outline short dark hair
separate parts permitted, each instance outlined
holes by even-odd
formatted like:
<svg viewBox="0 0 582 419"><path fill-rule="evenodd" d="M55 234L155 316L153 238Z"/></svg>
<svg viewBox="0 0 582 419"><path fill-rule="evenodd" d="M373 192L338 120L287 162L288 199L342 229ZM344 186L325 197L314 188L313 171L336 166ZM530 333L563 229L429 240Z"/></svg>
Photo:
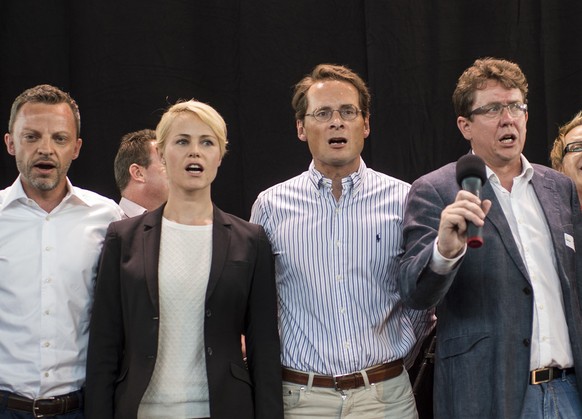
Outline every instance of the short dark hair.
<svg viewBox="0 0 582 419"><path fill-rule="evenodd" d="M129 167L134 163L147 168L152 163L150 154L152 141L156 141L156 132L150 129L144 129L139 131L129 133L124 135L120 142L119 148L114 161L114 173L117 186L120 192L123 192L129 183L130 179Z"/></svg>
<svg viewBox="0 0 582 419"><path fill-rule="evenodd" d="M507 89L518 88L521 92L523 97L524 103L527 103L528 84L525 75L517 64L510 61L489 57L477 59L472 66L465 70L459 78L452 97L454 109L457 116L469 117L475 98L475 94L477 90L485 89L488 80L495 80Z"/></svg>
<svg viewBox="0 0 582 419"><path fill-rule="evenodd" d="M332 64L319 64L307 75L295 85L292 101L292 106L295 111L295 116L296 120L303 120L307 111L308 106L307 99L307 91L317 82L334 80L347 82L353 85L357 89L359 97L359 107L362 112L362 116L366 117L369 113L371 98L368 88L362 78L349 68L345 66Z"/></svg>
<svg viewBox="0 0 582 419"><path fill-rule="evenodd" d="M12 133L17 113L25 103L35 103L52 104L56 105L62 103L67 103L71 109L74 116L78 139L80 136L80 130L81 126L79 109L77 104L69 94L51 85L43 84L28 89L21 93L14 101L11 108L8 126L8 132Z"/></svg>

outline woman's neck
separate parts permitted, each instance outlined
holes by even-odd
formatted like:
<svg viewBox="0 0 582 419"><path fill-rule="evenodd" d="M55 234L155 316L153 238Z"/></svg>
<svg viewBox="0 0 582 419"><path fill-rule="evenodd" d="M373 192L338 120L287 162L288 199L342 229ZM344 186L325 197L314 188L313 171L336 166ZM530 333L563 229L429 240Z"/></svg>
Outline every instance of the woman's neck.
<svg viewBox="0 0 582 419"><path fill-rule="evenodd" d="M168 200L163 213L164 217L179 224L192 225L209 225L213 223L213 204L209 196L207 197L189 197L185 200L184 197L175 197L170 193Z"/></svg>

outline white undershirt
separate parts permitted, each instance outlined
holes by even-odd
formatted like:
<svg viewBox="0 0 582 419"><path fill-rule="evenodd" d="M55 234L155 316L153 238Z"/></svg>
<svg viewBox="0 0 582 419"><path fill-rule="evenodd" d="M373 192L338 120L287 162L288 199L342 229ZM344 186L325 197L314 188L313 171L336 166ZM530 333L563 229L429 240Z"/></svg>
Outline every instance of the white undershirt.
<svg viewBox="0 0 582 419"><path fill-rule="evenodd" d="M179 224L163 218L162 227L158 274L160 314L158 353L152 378L142 400L138 413L138 419L174 419L204 417L210 417L208 386L204 349L204 319L205 295L210 271L212 252L212 225L202 226L194 226Z"/></svg>

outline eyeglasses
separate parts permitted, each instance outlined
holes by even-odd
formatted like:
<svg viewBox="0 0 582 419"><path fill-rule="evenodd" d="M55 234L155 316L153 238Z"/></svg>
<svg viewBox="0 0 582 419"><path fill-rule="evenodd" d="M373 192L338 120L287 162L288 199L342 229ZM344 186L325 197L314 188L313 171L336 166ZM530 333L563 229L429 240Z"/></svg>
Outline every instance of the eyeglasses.
<svg viewBox="0 0 582 419"><path fill-rule="evenodd" d="M475 109L468 113L468 117L475 115L482 115L486 117L491 119L500 117L504 109L507 109L510 115L516 118L521 116L526 113L528 108L527 104L519 102L513 102L508 104L497 103L493 103L482 106Z"/></svg>
<svg viewBox="0 0 582 419"><path fill-rule="evenodd" d="M565 155L570 152L582 152L582 141L575 141L577 142L573 142L566 145L563 151L563 155Z"/></svg>
<svg viewBox="0 0 582 419"><path fill-rule="evenodd" d="M345 105L337 109L332 109L329 107L324 107L316 109L310 114L305 114L305 116L310 116L314 118L320 122L327 122L331 120L334 112L337 111L342 119L345 121L350 121L356 119L359 113L363 112L358 109L353 105Z"/></svg>

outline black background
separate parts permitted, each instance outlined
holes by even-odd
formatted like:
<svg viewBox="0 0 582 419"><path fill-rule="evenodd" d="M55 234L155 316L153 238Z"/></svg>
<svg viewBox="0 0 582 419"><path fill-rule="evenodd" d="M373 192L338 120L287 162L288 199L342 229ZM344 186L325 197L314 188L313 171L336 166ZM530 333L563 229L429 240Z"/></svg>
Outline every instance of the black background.
<svg viewBox="0 0 582 419"><path fill-rule="evenodd" d="M548 155L558 127L582 108L582 2L559 0L337 0L105 0L91 1L39 0L0 0L0 123L6 132L10 105L20 91L41 83L51 83L71 93L81 109L83 148L68 174L73 184L118 199L113 177L112 163L122 134L144 128L154 129L164 109L177 100L195 98L213 105L227 121L230 147L213 187L213 199L222 209L247 219L256 195L264 189L305 170L311 159L306 145L297 139L290 101L293 85L317 64L327 62L347 65L360 74L369 84L373 96L371 130L363 155L368 166L409 182L467 152L469 146L457 130L450 98L458 77L477 57L492 56L517 61L527 76L530 86L528 136L525 153L531 162L548 164ZM17 175L13 156L0 152L0 189L11 184Z"/></svg>

